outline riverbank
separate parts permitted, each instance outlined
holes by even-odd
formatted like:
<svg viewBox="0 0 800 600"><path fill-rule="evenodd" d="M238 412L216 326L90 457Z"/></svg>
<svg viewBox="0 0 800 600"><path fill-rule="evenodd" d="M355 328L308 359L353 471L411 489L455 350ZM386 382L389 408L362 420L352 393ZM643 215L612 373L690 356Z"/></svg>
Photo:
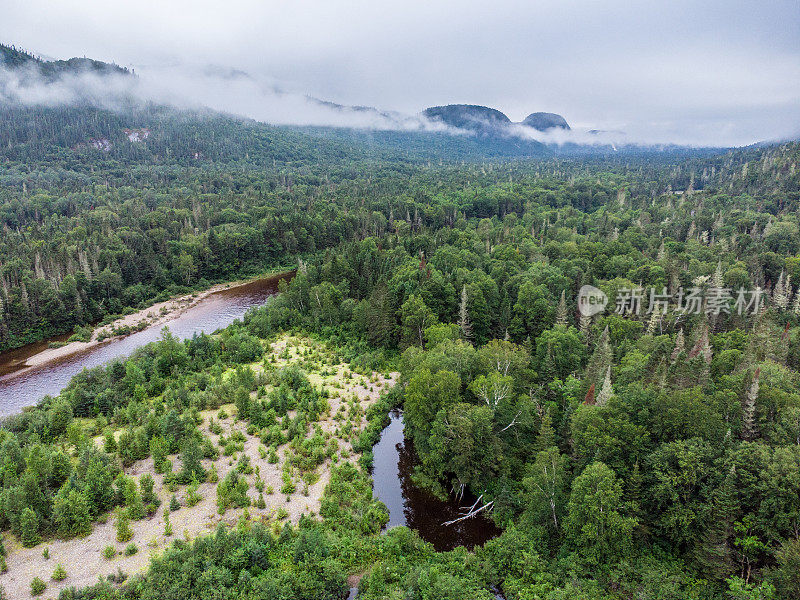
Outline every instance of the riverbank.
<svg viewBox="0 0 800 600"><path fill-rule="evenodd" d="M272 281L288 277L295 272L290 270L257 276L249 279L217 284L205 290L175 297L171 299L153 304L149 307L122 317L102 327L98 327L93 331L91 340L87 342L74 341L55 348L47 348L29 356L12 371L5 375L0 379L8 380L53 363L57 363L88 351L93 348L123 339L135 333L163 326L175 319L207 298L218 293L231 291L251 285L255 282ZM0 364L4 356L0 355ZM114 334L121 331L125 333Z"/></svg>

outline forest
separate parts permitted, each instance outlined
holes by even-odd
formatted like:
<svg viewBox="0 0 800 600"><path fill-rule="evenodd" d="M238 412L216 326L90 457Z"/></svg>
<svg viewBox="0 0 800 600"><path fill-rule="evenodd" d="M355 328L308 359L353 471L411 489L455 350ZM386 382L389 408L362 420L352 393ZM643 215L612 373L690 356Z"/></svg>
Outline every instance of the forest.
<svg viewBox="0 0 800 600"><path fill-rule="evenodd" d="M102 581L83 590L69 585L74 565L55 565L26 582L25 598L59 587L59 599L344 599L355 576L360 599L559 599L792 600L800 589L800 227L800 145L793 143L711 154L670 152L574 159L556 156L469 160L459 153L437 165L391 146L216 117L182 120L153 106L135 117L78 109L40 109L35 135L18 140L31 116L19 108L0 127L0 307L0 349L12 348L146 306L155 300L279 266L299 265L296 276L271 301L222 331L180 342L168 335L127 359L79 374L61 394L6 420L0 428L0 569L12 574L14 553L82 539L112 522L117 542ZM413 481L440 497L469 497L503 532L482 547L439 552L404 526L382 532L386 510L371 493L370 455L391 408L400 408L418 459ZM140 573L114 572L113 556L144 551L135 527L155 518L170 524L188 509L194 493L239 517L206 535L176 536ZM322 487L318 515L266 515L256 483L270 464L283 468L279 496L300 497L304 487ZM337 397L342 381L326 379L338 368L365 388L392 381L367 405ZM581 314L579 292L589 284L610 298L604 313ZM647 311L651 293L697 299L694 312L672 302ZM641 311L617 301L633 290L644 290ZM121 136L122 127L153 130L144 143ZM760 299L736 311L737 290ZM111 142L110 150L79 144L102 136ZM132 476L132 465L152 465L155 475ZM325 486L310 475L331 469ZM333 433L320 425L327 418L338 425ZM727 290L731 303L712 302ZM248 444L264 453L248 459Z"/></svg>

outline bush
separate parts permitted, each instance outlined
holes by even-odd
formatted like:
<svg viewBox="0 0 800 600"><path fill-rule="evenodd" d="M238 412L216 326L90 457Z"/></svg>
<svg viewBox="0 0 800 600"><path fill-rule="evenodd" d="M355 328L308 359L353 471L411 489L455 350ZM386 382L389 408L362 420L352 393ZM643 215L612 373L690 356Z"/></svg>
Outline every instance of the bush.
<svg viewBox="0 0 800 600"><path fill-rule="evenodd" d="M129 543L126 547L124 551L124 555L126 556L130 556L135 555L138 551L138 547L133 543Z"/></svg>
<svg viewBox="0 0 800 600"><path fill-rule="evenodd" d="M154 478L148 473L143 475L142 475L139 481L139 485L141 490L142 501L147 505L155 505L156 507L161 503L154 491Z"/></svg>
<svg viewBox="0 0 800 600"><path fill-rule="evenodd" d="M108 560L113 559L117 555L117 551L115 547L111 545L107 545L102 552L103 557Z"/></svg>
<svg viewBox="0 0 800 600"><path fill-rule="evenodd" d="M118 542L122 543L130 541L133 537L133 533L130 527L130 520L126 512L127 511L121 511L117 518L115 525L116 531L116 537Z"/></svg>
<svg viewBox="0 0 800 600"><path fill-rule="evenodd" d="M239 476L238 472L234 469L229 472L223 480L217 487L217 498L218 512L223 515L230 506L238 508L243 508L250 505L250 500L247 494L249 485L246 479Z"/></svg>
<svg viewBox="0 0 800 600"><path fill-rule="evenodd" d="M68 576L62 563L58 563L51 577L55 581L61 581L63 580Z"/></svg>
<svg viewBox="0 0 800 600"><path fill-rule="evenodd" d="M199 503L202 499L202 496L197 492L199 485L199 483L196 478L192 482L187 489L186 496L186 500L187 506L192 507Z"/></svg>
<svg viewBox="0 0 800 600"><path fill-rule="evenodd" d="M39 577L35 577L31 582L31 594L34 596L38 596L42 594L46 590L47 586L45 582Z"/></svg>
<svg viewBox="0 0 800 600"><path fill-rule="evenodd" d="M76 327L74 334L68 338L67 342L69 343L78 341L86 343L90 341L92 336L93 330L94 329L89 325L82 327Z"/></svg>
<svg viewBox="0 0 800 600"><path fill-rule="evenodd" d="M170 509L166 508L164 511L164 522L165 524L164 535L168 537L173 535L173 528L171 524L170 517Z"/></svg>
<svg viewBox="0 0 800 600"><path fill-rule="evenodd" d="M367 474L350 463L344 463L332 468L330 481L326 487L321 504L320 513L326 523L335 529L345 531L357 531L363 534L377 533L390 520L385 504L374 498L371 482Z"/></svg>
<svg viewBox="0 0 800 600"><path fill-rule="evenodd" d="M118 567L116 573L112 573L107 576L108 581L119 584L123 583L127 579L128 575Z"/></svg>

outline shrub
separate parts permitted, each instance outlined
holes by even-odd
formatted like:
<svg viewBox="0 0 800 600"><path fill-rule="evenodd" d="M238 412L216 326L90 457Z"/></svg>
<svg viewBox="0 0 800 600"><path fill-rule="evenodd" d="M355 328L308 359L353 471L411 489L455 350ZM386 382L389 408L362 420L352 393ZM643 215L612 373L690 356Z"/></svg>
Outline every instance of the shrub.
<svg viewBox="0 0 800 600"><path fill-rule="evenodd" d="M92 336L93 330L91 326L87 325L82 327L75 327L75 333L68 338L67 343L77 342L76 341L85 343L90 341Z"/></svg>
<svg viewBox="0 0 800 600"><path fill-rule="evenodd" d="M108 581L119 584L123 583L127 579L128 575L118 567L116 573L112 573L107 576Z"/></svg>
<svg viewBox="0 0 800 600"><path fill-rule="evenodd" d="M187 489L186 500L187 506L192 507L199 503L202 499L202 497L197 491L199 484L196 477Z"/></svg>
<svg viewBox="0 0 800 600"><path fill-rule="evenodd" d="M31 582L31 594L34 596L38 596L42 594L46 590L47 586L43 580L37 576Z"/></svg>
<svg viewBox="0 0 800 600"><path fill-rule="evenodd" d="M296 487L295 483L291 479L288 473L284 472L283 477L284 482L280 489L282 494L290 495L296 491Z"/></svg>
<svg viewBox="0 0 800 600"><path fill-rule="evenodd" d="M168 507L164 512L164 520L165 524L164 535L168 537L173 535L173 528L170 521L170 512Z"/></svg>
<svg viewBox="0 0 800 600"><path fill-rule="evenodd" d="M111 545L107 545L102 552L103 557L108 560L113 559L117 555L117 551L115 547Z"/></svg>
<svg viewBox="0 0 800 600"><path fill-rule="evenodd" d="M118 516L115 524L117 541L121 543L130 541L133 537L133 533L130 527L130 520L126 511L121 511Z"/></svg>
<svg viewBox="0 0 800 600"><path fill-rule="evenodd" d="M133 543L129 543L126 547L124 551L124 555L127 556L131 556L137 553L138 551L138 547Z"/></svg>
<svg viewBox="0 0 800 600"><path fill-rule="evenodd" d="M140 477L139 484L141 491L142 501L146 504L151 504L157 506L161 503L154 491L154 485L155 483L153 478L148 472Z"/></svg>
<svg viewBox="0 0 800 600"><path fill-rule="evenodd" d="M55 581L61 581L63 580L68 576L62 563L58 563L51 577Z"/></svg>
<svg viewBox="0 0 800 600"><path fill-rule="evenodd" d="M239 476L238 472L234 469L229 472L217 488L217 498L218 512L223 515L229 506L233 506L237 508L243 508L250 505L250 500L247 494L249 485L245 478Z"/></svg>

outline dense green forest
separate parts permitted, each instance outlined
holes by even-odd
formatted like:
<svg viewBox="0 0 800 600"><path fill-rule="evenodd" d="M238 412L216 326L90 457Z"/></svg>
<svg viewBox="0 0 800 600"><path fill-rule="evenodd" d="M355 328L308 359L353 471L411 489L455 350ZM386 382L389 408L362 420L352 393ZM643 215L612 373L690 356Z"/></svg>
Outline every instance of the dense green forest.
<svg viewBox="0 0 800 600"><path fill-rule="evenodd" d="M115 108L0 105L0 351L141 308L172 295L284 266L299 268L271 302L220 332L180 341L169 335L127 358L77 375L62 393L2 422L0 437L0 574L16 554L65 540L75 544L112 522L116 539L104 560L145 552L146 538L133 532L159 521L171 543L139 574L108 571L96 586L81 590L68 585L76 566L59 564L29 581L33 596L60 585L59 599L344 599L355 580L363 600L402 599L613 600L788 600L799 596L800 578L800 143L713 152L666 148L571 157L498 141L409 132L375 132L275 127L211 112L181 112L163 106L124 104ZM439 552L407 527L381 532L388 515L371 491L371 451L393 408L400 408L417 458L414 483L438 496L464 498L503 531L481 548ZM209 535L176 535L172 525L205 499L219 515L238 515ZM5 54L54 78L73 68L107 71L103 64L47 63L6 49ZM594 285L610 299L604 312L581 314L579 290ZM316 486L320 488L318 514L289 515ZM281 466L276 490L264 480L266 465ZM266 513L265 496L283 508Z"/></svg>
<svg viewBox="0 0 800 600"><path fill-rule="evenodd" d="M747 172L740 154L702 159L679 153L652 155L586 159L527 161L430 165L422 153L396 153L396 143L358 137L329 139L217 115L188 115L158 106L118 112L73 107L45 108L4 107L0 136L0 216L4 233L0 245L0 349L11 348L153 303L165 297L293 262L296 257L395 230L395 222L432 230L455 223L456 218L489 218L521 213L531 200L554 207L569 205L583 212L594 211L624 189L631 195L655 197L672 189L692 190L715 184L727 193L746 192L765 196L779 205L764 210L787 211L798 205L796 191L792 191L791 149L771 150L766 159L758 162L759 150L747 155L763 172ZM762 169L781 174L768 190L759 189L768 179ZM149 132L145 139L130 140L126 131Z"/></svg>

